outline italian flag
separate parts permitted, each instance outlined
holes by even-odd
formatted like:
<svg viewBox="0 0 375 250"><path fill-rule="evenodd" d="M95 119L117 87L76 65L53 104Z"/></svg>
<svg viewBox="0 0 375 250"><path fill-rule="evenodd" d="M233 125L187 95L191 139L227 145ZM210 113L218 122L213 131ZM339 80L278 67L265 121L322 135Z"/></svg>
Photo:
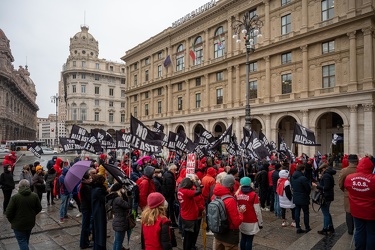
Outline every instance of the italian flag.
<svg viewBox="0 0 375 250"><path fill-rule="evenodd" d="M189 53L192 59L195 60L196 60L195 50L195 46L196 45L192 44L192 48Z"/></svg>

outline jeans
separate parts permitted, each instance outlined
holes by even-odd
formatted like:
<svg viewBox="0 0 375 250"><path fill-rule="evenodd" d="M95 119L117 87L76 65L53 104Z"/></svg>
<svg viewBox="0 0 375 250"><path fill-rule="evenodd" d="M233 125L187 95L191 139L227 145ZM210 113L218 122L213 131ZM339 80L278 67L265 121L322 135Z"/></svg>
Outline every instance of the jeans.
<svg viewBox="0 0 375 250"><path fill-rule="evenodd" d="M249 235L242 233L241 232L240 249L243 250L252 250L252 246L254 235Z"/></svg>
<svg viewBox="0 0 375 250"><path fill-rule="evenodd" d="M90 242L89 239L90 231L91 233L90 226L91 214L91 210L87 209L88 210L84 209L82 211L82 222L80 240L80 247L83 248L89 246Z"/></svg>
<svg viewBox="0 0 375 250"><path fill-rule="evenodd" d="M167 199L168 205L167 212L167 216L171 221L172 225L175 225L176 224L176 220L174 208L175 204L173 203L175 202L174 199L169 199L168 201Z"/></svg>
<svg viewBox="0 0 375 250"><path fill-rule="evenodd" d="M281 208L282 210L282 219L285 220L286 210L286 208ZM291 208L292 220L295 220L295 208Z"/></svg>
<svg viewBox="0 0 375 250"><path fill-rule="evenodd" d="M29 241L31 233L32 230L21 231L15 230L14 229L14 233L18 243L19 247L20 250L29 250Z"/></svg>
<svg viewBox="0 0 375 250"><path fill-rule="evenodd" d="M268 188L267 197L267 206L270 206L270 211L273 212L274 210L274 199L275 199L274 195L273 186L269 186Z"/></svg>
<svg viewBox="0 0 375 250"><path fill-rule="evenodd" d="M375 232L375 220L366 220L353 217L354 218L355 230L354 238L355 242L355 249L362 250L371 250L375 249L375 236L374 238Z"/></svg>
<svg viewBox="0 0 375 250"><path fill-rule="evenodd" d="M332 218L330 212L330 207L331 201L326 201L325 203L321 205L321 209L323 216L323 229L328 229L333 226Z"/></svg>
<svg viewBox="0 0 375 250"><path fill-rule="evenodd" d="M115 237L113 246L113 250L122 250L122 245L125 237L126 231L115 231Z"/></svg>
<svg viewBox="0 0 375 250"><path fill-rule="evenodd" d="M296 229L300 229L301 228L300 221L300 214L302 208L304 215L304 221L305 227L308 231L309 230L311 229L309 223L309 205L296 205L295 210L295 217Z"/></svg>
<svg viewBox="0 0 375 250"><path fill-rule="evenodd" d="M274 206L275 214L277 217L281 217L282 215L280 205L279 199L279 195L275 192L274 193Z"/></svg>
<svg viewBox="0 0 375 250"><path fill-rule="evenodd" d="M354 230L354 224L353 215L352 217L351 213L346 213L346 222L348 230L348 233L353 234Z"/></svg>
<svg viewBox="0 0 375 250"><path fill-rule="evenodd" d="M65 217L67 214L68 206L70 198L70 194L61 194L61 198L60 211L60 219Z"/></svg>

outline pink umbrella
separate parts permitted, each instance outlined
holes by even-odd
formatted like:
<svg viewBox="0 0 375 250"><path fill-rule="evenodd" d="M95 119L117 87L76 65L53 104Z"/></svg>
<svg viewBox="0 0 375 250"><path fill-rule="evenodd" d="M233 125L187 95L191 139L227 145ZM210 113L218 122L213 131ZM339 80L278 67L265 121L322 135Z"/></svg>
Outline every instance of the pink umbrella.
<svg viewBox="0 0 375 250"><path fill-rule="evenodd" d="M77 184L81 181L83 176L90 166L91 165L91 161L78 161L71 167L69 169L66 175L64 180L64 184L66 188L69 192L71 192Z"/></svg>
<svg viewBox="0 0 375 250"><path fill-rule="evenodd" d="M139 165L143 165L143 161L146 160L144 161L149 161L151 157L149 155L145 155L147 156L139 157L141 158L137 160L137 164Z"/></svg>

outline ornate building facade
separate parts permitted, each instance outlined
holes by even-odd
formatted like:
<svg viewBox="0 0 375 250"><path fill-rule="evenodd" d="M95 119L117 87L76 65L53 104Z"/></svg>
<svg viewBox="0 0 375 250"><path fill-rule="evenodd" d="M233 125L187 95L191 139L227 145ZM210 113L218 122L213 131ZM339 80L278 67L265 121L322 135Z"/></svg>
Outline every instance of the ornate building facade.
<svg viewBox="0 0 375 250"><path fill-rule="evenodd" d="M37 112L39 109L36 103L36 97L37 95L34 82L31 80L27 65L24 69L21 65L18 70L15 70L13 65L14 59L12 55L9 40L0 28L0 140L35 140L37 132Z"/></svg>
<svg viewBox="0 0 375 250"><path fill-rule="evenodd" d="M65 121L68 136L69 135L71 127L74 124L84 127L89 131L95 128L103 129L114 135L115 130L123 128L125 120L125 64L99 59L99 49L98 42L88 31L90 27L83 25L80 32L76 33L70 40L70 54L65 64L61 73L61 80L59 83L59 121Z"/></svg>
<svg viewBox="0 0 375 250"><path fill-rule="evenodd" d="M222 0L210 2L176 21L173 25L128 51L121 59L126 62L126 106L125 119L128 125L131 113L146 124L151 126L155 120L164 125L167 131L184 130L191 139L202 126L218 137L231 123L238 137L242 136L242 128L245 123L246 84L250 85L251 126L253 130L263 132L269 140L277 142L279 133L298 156L302 152L312 155L318 151L322 153L339 152L363 154L367 152L374 152L375 133L374 108L374 59L375 55L374 42L374 0L345 0L341 1L325 0ZM245 13L258 16L263 23L261 30L262 38L256 41L254 52L250 54L249 70L250 74L248 83L246 77L246 49L244 43L236 43L232 26L235 20L241 20ZM292 136L295 122L315 131L316 141L323 145L317 147L310 147L292 144ZM330 144L334 133L343 136L344 142L335 146ZM195 58L189 55L192 49L195 53Z"/></svg>

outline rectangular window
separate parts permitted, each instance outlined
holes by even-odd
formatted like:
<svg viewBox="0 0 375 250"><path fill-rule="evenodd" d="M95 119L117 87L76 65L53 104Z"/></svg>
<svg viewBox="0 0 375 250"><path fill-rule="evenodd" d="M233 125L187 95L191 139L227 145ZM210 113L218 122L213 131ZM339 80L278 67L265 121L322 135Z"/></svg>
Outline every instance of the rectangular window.
<svg viewBox="0 0 375 250"><path fill-rule="evenodd" d="M72 111L72 120L77 120L77 108L73 108Z"/></svg>
<svg viewBox="0 0 375 250"><path fill-rule="evenodd" d="M217 72L216 75L216 80L218 81L222 81L223 79L223 72Z"/></svg>
<svg viewBox="0 0 375 250"><path fill-rule="evenodd" d="M330 53L335 51L335 48L334 41L330 41L322 43L322 54Z"/></svg>
<svg viewBox="0 0 375 250"><path fill-rule="evenodd" d="M137 70L138 68L138 63L135 63L134 66L134 70Z"/></svg>
<svg viewBox="0 0 375 250"><path fill-rule="evenodd" d="M289 53L283 53L281 56L281 64L291 63L292 59L292 55L291 52L287 52Z"/></svg>
<svg viewBox="0 0 375 250"><path fill-rule="evenodd" d="M145 59L145 65L149 65L150 63L150 58L149 57Z"/></svg>
<svg viewBox="0 0 375 250"><path fill-rule="evenodd" d="M182 54L183 55L178 55L176 59L176 71L182 71L180 70L184 69L184 55Z"/></svg>
<svg viewBox="0 0 375 250"><path fill-rule="evenodd" d="M183 87L182 83L178 83L177 86L178 91L181 91L182 89L182 85Z"/></svg>
<svg viewBox="0 0 375 250"><path fill-rule="evenodd" d="M157 110L158 114L161 114L162 112L162 102L160 101L158 101L157 108L158 106Z"/></svg>
<svg viewBox="0 0 375 250"><path fill-rule="evenodd" d="M291 0L281 0L281 4L282 6L287 4L291 2Z"/></svg>
<svg viewBox="0 0 375 250"><path fill-rule="evenodd" d="M113 107L113 101L109 101L109 107Z"/></svg>
<svg viewBox="0 0 375 250"><path fill-rule="evenodd" d="M287 34L291 32L291 14L290 14L283 16L281 19L281 34L283 35Z"/></svg>
<svg viewBox="0 0 375 250"><path fill-rule="evenodd" d="M86 93L86 85L81 85L81 93Z"/></svg>
<svg viewBox="0 0 375 250"><path fill-rule="evenodd" d="M72 93L76 93L76 85L72 85Z"/></svg>
<svg viewBox="0 0 375 250"><path fill-rule="evenodd" d="M147 69L145 72L145 81L148 81L149 79L149 72Z"/></svg>
<svg viewBox="0 0 375 250"><path fill-rule="evenodd" d="M124 73L125 73L125 68L121 68L121 72Z"/></svg>
<svg viewBox="0 0 375 250"><path fill-rule="evenodd" d="M162 95L162 88L158 88L158 90L157 91L159 96Z"/></svg>
<svg viewBox="0 0 375 250"><path fill-rule="evenodd" d="M81 79L86 79L86 74L85 73L81 73Z"/></svg>
<svg viewBox="0 0 375 250"><path fill-rule="evenodd" d="M256 99L257 97L257 81L250 81L249 84L250 94L249 92L250 99Z"/></svg>
<svg viewBox="0 0 375 250"><path fill-rule="evenodd" d="M96 69L100 69L99 64L100 63L96 63L95 66Z"/></svg>
<svg viewBox="0 0 375 250"><path fill-rule="evenodd" d="M100 76L99 75L95 75L95 80L98 81L100 80Z"/></svg>
<svg viewBox="0 0 375 250"><path fill-rule="evenodd" d="M97 99L95 99L95 106L99 106L99 100Z"/></svg>
<svg viewBox="0 0 375 250"><path fill-rule="evenodd" d="M124 123L125 121L125 113L124 115L122 112L121 116L120 120L121 118L121 123Z"/></svg>
<svg viewBox="0 0 375 250"><path fill-rule="evenodd" d="M162 52L158 52L157 59L158 57L158 60L162 59Z"/></svg>
<svg viewBox="0 0 375 250"><path fill-rule="evenodd" d="M121 97L125 97L125 90L121 90Z"/></svg>
<svg viewBox="0 0 375 250"><path fill-rule="evenodd" d="M147 104L145 104L145 115L148 116L149 114L149 105Z"/></svg>
<svg viewBox="0 0 375 250"><path fill-rule="evenodd" d="M138 75L134 75L134 86L137 86L137 80L138 82L137 76Z"/></svg>
<svg viewBox="0 0 375 250"><path fill-rule="evenodd" d="M281 75L282 87L282 94L287 94L292 93L292 74L288 73L290 74L285 74Z"/></svg>
<svg viewBox="0 0 375 250"><path fill-rule="evenodd" d="M196 58L195 62L194 60L194 65L199 65L203 63L203 47L201 46L198 48L196 48L195 52Z"/></svg>
<svg viewBox="0 0 375 250"><path fill-rule="evenodd" d="M196 108L200 108L201 106L201 93L196 93Z"/></svg>
<svg viewBox="0 0 375 250"><path fill-rule="evenodd" d="M113 71L114 70L113 66L111 66L109 67L110 71Z"/></svg>
<svg viewBox="0 0 375 250"><path fill-rule="evenodd" d="M249 72L256 72L257 70L257 62L253 62L249 64Z"/></svg>
<svg viewBox="0 0 375 250"><path fill-rule="evenodd" d="M137 105L136 107L135 105L134 110L134 117L137 117L138 115Z"/></svg>
<svg viewBox="0 0 375 250"><path fill-rule="evenodd" d="M125 108L125 102L121 102L121 108Z"/></svg>
<svg viewBox="0 0 375 250"><path fill-rule="evenodd" d="M121 84L125 84L126 80L125 82L125 79L121 79Z"/></svg>
<svg viewBox="0 0 375 250"><path fill-rule="evenodd" d="M335 86L335 65L333 64L325 66L322 67L322 88L330 88Z"/></svg>
<svg viewBox="0 0 375 250"><path fill-rule="evenodd" d="M95 94L98 95L100 94L100 87L99 86L95 86Z"/></svg>
<svg viewBox="0 0 375 250"><path fill-rule="evenodd" d="M322 21L325 21L333 18L334 16L334 0L323 0L321 1L322 17Z"/></svg>
<svg viewBox="0 0 375 250"><path fill-rule="evenodd" d="M162 77L162 66L160 65L159 64L157 69L158 71L158 77Z"/></svg>
<svg viewBox="0 0 375 250"><path fill-rule="evenodd" d="M76 79L76 74L73 74L72 77L74 79Z"/></svg>
<svg viewBox="0 0 375 250"><path fill-rule="evenodd" d="M195 81L196 85L195 83L196 86L201 86L201 78L199 77L200 78L196 78Z"/></svg>
<svg viewBox="0 0 375 250"><path fill-rule="evenodd" d="M114 90L115 89L111 88L109 90L109 96L114 96Z"/></svg>
<svg viewBox="0 0 375 250"><path fill-rule="evenodd" d="M109 113L109 122L113 122L114 120L114 114L113 113Z"/></svg>
<svg viewBox="0 0 375 250"><path fill-rule="evenodd" d="M182 97L178 97L178 110L182 110Z"/></svg>
<svg viewBox="0 0 375 250"><path fill-rule="evenodd" d="M134 101L136 102L138 98L137 97L139 96L135 95L134 96Z"/></svg>
<svg viewBox="0 0 375 250"><path fill-rule="evenodd" d="M73 61L73 67L76 67L76 61Z"/></svg>
<svg viewBox="0 0 375 250"><path fill-rule="evenodd" d="M149 98L149 92L147 92L149 91L145 92L145 99Z"/></svg>
<svg viewBox="0 0 375 250"><path fill-rule="evenodd" d="M223 102L223 89L221 88L217 89L216 90L217 104L222 104Z"/></svg>
<svg viewBox="0 0 375 250"><path fill-rule="evenodd" d="M84 61L82 61L82 68L86 68L86 62Z"/></svg>
<svg viewBox="0 0 375 250"><path fill-rule="evenodd" d="M97 121L99 121L99 112L95 112L94 116L94 120Z"/></svg>

